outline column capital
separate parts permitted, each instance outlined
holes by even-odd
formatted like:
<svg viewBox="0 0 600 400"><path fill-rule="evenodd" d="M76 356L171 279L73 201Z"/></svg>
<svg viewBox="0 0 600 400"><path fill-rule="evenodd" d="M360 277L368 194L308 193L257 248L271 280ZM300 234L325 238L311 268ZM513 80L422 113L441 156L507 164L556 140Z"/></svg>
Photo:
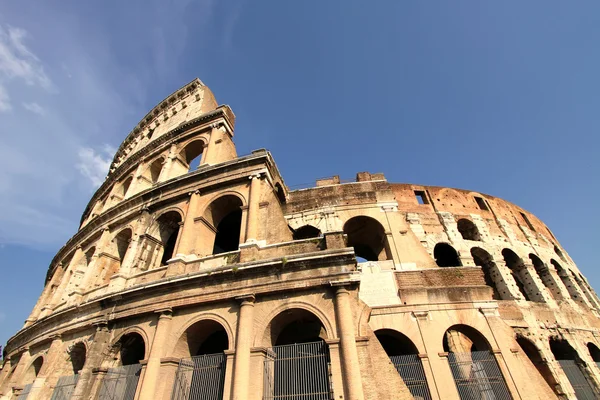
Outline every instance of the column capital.
<svg viewBox="0 0 600 400"><path fill-rule="evenodd" d="M156 314L159 314L159 319L170 319L172 318L172 314L173 312L171 308L163 308L165 309L160 309L155 311Z"/></svg>
<svg viewBox="0 0 600 400"><path fill-rule="evenodd" d="M96 329L96 331L99 331L108 330L108 320L102 320L92 324Z"/></svg>
<svg viewBox="0 0 600 400"><path fill-rule="evenodd" d="M235 297L235 299L239 301L241 306L246 305L254 305L256 299L254 294L246 294L239 296Z"/></svg>

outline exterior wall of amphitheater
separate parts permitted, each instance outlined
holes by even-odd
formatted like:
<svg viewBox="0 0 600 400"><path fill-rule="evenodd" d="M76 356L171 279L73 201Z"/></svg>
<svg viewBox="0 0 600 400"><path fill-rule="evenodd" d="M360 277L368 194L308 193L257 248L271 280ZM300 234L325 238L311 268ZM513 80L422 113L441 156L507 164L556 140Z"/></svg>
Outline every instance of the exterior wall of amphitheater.
<svg viewBox="0 0 600 400"><path fill-rule="evenodd" d="M92 198L83 215L79 231L61 248L49 267L44 290L23 328L8 342L0 375L0 399L14 399L26 390L30 399L50 399L61 377L78 374L71 399L100 399L104 379L134 355L133 338L144 343L135 361L142 366L134 398L139 399L170 399L181 361L195 355L216 331L225 339L220 352L225 355L222 399L266 399L267 365L285 336L320 339L327 345L329 398L339 399L410 399L413 393L390 360L390 351L382 336L403 338L397 343L410 343L421 367L431 400L466 398L455 384L456 377L450 365L453 354L487 350L511 399L583 398L558 360L572 358L591 394L600 393L600 320L600 300L551 231L536 216L504 200L476 192L440 187L388 183L383 174L358 173L355 182L341 182L338 177L319 180L313 188L289 191L269 151L261 150L238 157L233 141L235 117L229 106L219 106L208 88L197 79L164 100L139 123L120 146L106 180ZM190 170L193 159L200 164Z"/></svg>

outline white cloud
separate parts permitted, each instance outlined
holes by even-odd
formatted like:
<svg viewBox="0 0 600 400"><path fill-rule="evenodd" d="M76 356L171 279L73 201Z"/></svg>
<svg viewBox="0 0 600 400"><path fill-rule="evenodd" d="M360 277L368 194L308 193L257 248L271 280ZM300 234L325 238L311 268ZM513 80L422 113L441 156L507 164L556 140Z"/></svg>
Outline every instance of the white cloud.
<svg viewBox="0 0 600 400"><path fill-rule="evenodd" d="M1 84L0 86L0 112L4 112L9 111L13 108L12 107L10 103L10 99L7 91Z"/></svg>
<svg viewBox="0 0 600 400"><path fill-rule="evenodd" d="M11 79L19 78L23 80L29 85L39 85L46 89L52 88L52 83L46 74L42 65L37 56L30 51L28 47L24 44L24 40L27 36L27 32L23 29L11 27L3 28L0 25L0 71L6 78Z"/></svg>
<svg viewBox="0 0 600 400"><path fill-rule="evenodd" d="M87 147L79 149L78 154L79 161L76 165L76 167L83 176L89 179L93 186L96 187L100 186L104 180L108 172L112 160L111 155L115 153L111 146L104 144L102 152L98 153L94 149Z"/></svg>
<svg viewBox="0 0 600 400"><path fill-rule="evenodd" d="M32 102L30 103L24 103L22 104L25 109L41 116L43 116L46 114L46 110L36 102Z"/></svg>

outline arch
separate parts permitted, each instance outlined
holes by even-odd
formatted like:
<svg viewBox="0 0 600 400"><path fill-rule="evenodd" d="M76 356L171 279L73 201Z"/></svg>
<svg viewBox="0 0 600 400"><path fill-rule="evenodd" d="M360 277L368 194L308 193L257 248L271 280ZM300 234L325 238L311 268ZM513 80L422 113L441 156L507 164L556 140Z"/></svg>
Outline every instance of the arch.
<svg viewBox="0 0 600 400"><path fill-rule="evenodd" d="M343 231L347 236L348 246L353 247L357 258L369 261L381 261L391 259L391 253L384 228L378 221L373 218L365 216L357 216L349 219L344 225Z"/></svg>
<svg viewBox="0 0 600 400"><path fill-rule="evenodd" d="M484 335L474 328L470 326L462 324L456 324L448 328L444 334L443 343L444 352L466 353L476 351L490 351L491 347Z"/></svg>
<svg viewBox="0 0 600 400"><path fill-rule="evenodd" d="M379 341L388 356L398 356L403 355L420 354L415 344L405 335L393 329L384 329L375 330L375 335Z"/></svg>
<svg viewBox="0 0 600 400"><path fill-rule="evenodd" d="M311 225L304 225L295 230L293 230L293 240L299 240L313 238L317 238L321 236L321 231L317 228Z"/></svg>
<svg viewBox="0 0 600 400"><path fill-rule="evenodd" d="M471 221L463 218L458 220L457 224L457 228L461 235L464 240L481 241L481 237L478 229L476 225Z"/></svg>
<svg viewBox="0 0 600 400"><path fill-rule="evenodd" d="M556 270L559 277L566 288L568 292L570 297L575 301L581 304L586 304L580 296L578 291L567 270L559 263L555 260L551 259L550 263Z"/></svg>
<svg viewBox="0 0 600 400"><path fill-rule="evenodd" d="M238 250L240 241L243 202L239 197L233 194L226 194L216 198L208 205L203 214L203 218L205 223L209 229L205 229L203 233L206 238L207 245L212 241L212 254L218 254Z"/></svg>
<svg viewBox="0 0 600 400"><path fill-rule="evenodd" d="M41 371L44 363L44 357L40 355L31 362L27 370L23 379L24 384L25 383L30 383L34 381L37 377Z"/></svg>
<svg viewBox="0 0 600 400"><path fill-rule="evenodd" d="M118 256L121 264L124 260L132 237L132 232L131 228L126 228L122 230L114 237L112 241L115 247L116 253L114 255Z"/></svg>
<svg viewBox="0 0 600 400"><path fill-rule="evenodd" d="M78 374L83 368L85 364L87 356L87 348L83 342L78 342L71 348L69 352L69 356L71 364L73 370L73 374Z"/></svg>
<svg viewBox="0 0 600 400"><path fill-rule="evenodd" d="M140 333L134 331L132 332L123 334L117 342L119 358L119 362L122 366L138 364L145 359L146 351L146 342Z"/></svg>
<svg viewBox="0 0 600 400"><path fill-rule="evenodd" d="M473 258L475 265L481 267L486 285L492 288L493 290L492 298L498 300L502 299L502 297L496 281L498 281L498 285L502 287L504 293L506 293L506 286L502 279L497 267L493 260L493 257L484 249L477 247L473 247L470 251L471 255Z"/></svg>
<svg viewBox="0 0 600 400"><path fill-rule="evenodd" d="M189 357L191 353L189 350L188 343L185 335L188 330L193 326L203 323L212 324L212 325L216 324L222 327L227 335L228 341L227 345L229 349L233 349L235 345L234 339L234 332L230 324L226 319L219 315L211 312L206 313L202 313L199 315L195 314L192 318L189 318L177 332L172 336L178 338L178 340L173 347L172 352L173 357ZM186 339L184 342L182 338Z"/></svg>
<svg viewBox="0 0 600 400"><path fill-rule="evenodd" d="M433 255L437 265L440 267L455 267L462 266L460 259L457 252L450 244L441 242L436 244L434 248Z"/></svg>
<svg viewBox="0 0 600 400"><path fill-rule="evenodd" d="M118 194L121 198L125 198L126 195L133 180L133 176L129 176L122 182L118 190Z"/></svg>
<svg viewBox="0 0 600 400"><path fill-rule="evenodd" d="M530 252L529 257L531 261L537 274L544 285L548 289L548 293L556 300L562 300L563 298L562 294L556 284L553 277L550 273L548 268L538 256Z"/></svg>
<svg viewBox="0 0 600 400"><path fill-rule="evenodd" d="M533 342L526 338L520 335L517 335L516 340L520 347L531 362L552 390L556 392L556 386L558 383L555 378L550 368L544 359L541 353L537 347Z"/></svg>
<svg viewBox="0 0 600 400"><path fill-rule="evenodd" d="M204 317L187 326L187 327L181 334L174 349L174 356L179 358L221 353L232 348L233 344L232 338L227 329L222 323L213 318L208 318Z"/></svg>
<svg viewBox="0 0 600 400"><path fill-rule="evenodd" d="M180 227L183 220L180 212L173 210L165 212L158 217L155 222L154 231L159 237L162 246L159 246L157 258L161 259L161 265L166 265L168 260L172 258L174 254L176 244L180 230Z"/></svg>
<svg viewBox="0 0 600 400"><path fill-rule="evenodd" d="M187 167L189 172L199 167L204 150L206 146L205 141L201 139L195 139L185 144L184 148L179 152L181 158L184 162Z"/></svg>
<svg viewBox="0 0 600 400"><path fill-rule="evenodd" d="M286 198L285 193L282 186L279 182L277 182L274 188L275 194L277 198L281 204L285 204L286 202Z"/></svg>
<svg viewBox="0 0 600 400"><path fill-rule="evenodd" d="M587 345L588 351L590 355L590 356L595 363L600 366L600 348L593 343L588 341Z"/></svg>
<svg viewBox="0 0 600 400"><path fill-rule="evenodd" d="M165 160L164 156L160 156L151 162L145 172L143 176L152 184L156 184L158 182L160 175L162 171Z"/></svg>
<svg viewBox="0 0 600 400"><path fill-rule="evenodd" d="M531 290L526 287L526 284L532 285L531 279L528 275L527 270L522 259L513 251L507 248L502 250L502 254L506 265L509 269L519 291L526 301L532 301Z"/></svg>
<svg viewBox="0 0 600 400"><path fill-rule="evenodd" d="M567 261L563 253L555 243L553 250L554 248L554 252L559 256L559 258L565 262L567 262Z"/></svg>
<svg viewBox="0 0 600 400"><path fill-rule="evenodd" d="M324 329L324 335L323 339L327 339L335 337L334 327L332 323L323 311L308 302L303 302L296 301L284 304L283 304L272 311L264 320L269 321L265 327L262 336L257 336L255 340L255 345L268 347L273 346L273 323L279 315L291 315L296 311L300 311L300 315L312 315L317 318ZM282 320L280 320L279 324L281 327Z"/></svg>

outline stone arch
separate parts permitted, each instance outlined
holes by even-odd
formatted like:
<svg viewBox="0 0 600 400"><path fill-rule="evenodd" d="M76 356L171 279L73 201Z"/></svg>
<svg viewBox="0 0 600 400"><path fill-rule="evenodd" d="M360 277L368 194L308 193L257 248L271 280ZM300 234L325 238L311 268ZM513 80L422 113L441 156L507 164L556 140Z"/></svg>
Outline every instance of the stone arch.
<svg viewBox="0 0 600 400"><path fill-rule="evenodd" d="M161 155L150 162L142 175L145 179L149 181L150 184L154 184L158 183L159 178L163 168L165 160L165 156Z"/></svg>
<svg viewBox="0 0 600 400"><path fill-rule="evenodd" d="M407 336L397 330L384 328L383 329L379 329L374 332L375 335L381 344L388 356L396 356L414 354L419 354L419 350L413 341Z"/></svg>
<svg viewBox="0 0 600 400"><path fill-rule="evenodd" d="M542 296L536 289L536 287L530 274L522 259L513 250L506 248L501 251L505 264L509 269L519 291L526 301L544 301Z"/></svg>
<svg viewBox="0 0 600 400"><path fill-rule="evenodd" d="M187 168L189 173L195 167L197 168L200 164L204 151L207 146L206 141L202 138L194 138L184 144L179 152L179 156L182 161Z"/></svg>
<svg viewBox="0 0 600 400"><path fill-rule="evenodd" d="M117 191L117 195L123 199L125 198L128 191L133 181L133 176L131 175L127 177L121 182L120 181Z"/></svg>
<svg viewBox="0 0 600 400"><path fill-rule="evenodd" d="M570 297L575 301L581 304L585 304L584 300L581 297L571 277L566 269L562 267L562 265L552 258L550 262L556 270L559 277L566 288L568 292Z"/></svg>
<svg viewBox="0 0 600 400"><path fill-rule="evenodd" d="M551 351L555 359L563 370L573 389L576 398L583 399L594 398L598 398L597 387L595 388L594 378L590 375L590 371L585 367L585 363L581 358L573 346L565 339L561 337L551 337L549 341Z"/></svg>
<svg viewBox="0 0 600 400"><path fill-rule="evenodd" d="M517 335L516 340L522 350L552 390L556 392L556 385L558 384L550 368L539 349L532 341L521 335Z"/></svg>
<svg viewBox="0 0 600 400"><path fill-rule="evenodd" d="M566 258L563 253L560 249L555 243L553 249L555 253L556 254L557 254L562 261L567 262Z"/></svg>
<svg viewBox="0 0 600 400"><path fill-rule="evenodd" d="M148 352L148 338L143 330L135 328L130 328L121 334L118 339L114 341L110 351L114 355L114 359L119 366L124 366L133 364L137 364L141 361L144 360Z"/></svg>
<svg viewBox="0 0 600 400"><path fill-rule="evenodd" d="M188 330L193 326L202 323L207 322L211 324L217 324L223 328L228 338L228 349L234 349L235 343L234 331L230 323L225 318L218 314L211 312L201 312L200 314L196 314L188 319L182 324L182 328L178 329L173 337L178 339L178 340L173 347L171 353L173 357L189 357L188 353L185 351L189 349L187 342L182 342L182 339Z"/></svg>
<svg viewBox="0 0 600 400"><path fill-rule="evenodd" d="M369 261L380 261L392 259L391 255L391 251L383 225L378 221L371 217L361 215L351 218L345 222L343 230L347 237L348 246L353 247L357 258Z"/></svg>
<svg viewBox="0 0 600 400"><path fill-rule="evenodd" d="M478 330L468 325L462 324L456 324L451 326L445 331L442 343L445 352L466 353L476 351L491 351L492 348L487 338Z"/></svg>
<svg viewBox="0 0 600 400"><path fill-rule="evenodd" d="M155 259L160 261L160 265L166 265L169 260L175 255L175 249L179 235L181 226L183 222L183 213L177 208L164 210L156 219L148 230L150 236L159 242L148 243L152 251L152 256L145 255L144 259L147 268L151 267L148 262Z"/></svg>
<svg viewBox="0 0 600 400"><path fill-rule="evenodd" d="M304 239L317 238L322 235L321 231L317 228L311 225L303 225L297 229L293 230L293 240L300 240Z"/></svg>
<svg viewBox="0 0 600 400"><path fill-rule="evenodd" d="M281 204L285 204L286 203L286 199L285 192L282 186L279 182L277 182L274 187L274 191L277 198Z"/></svg>
<svg viewBox="0 0 600 400"><path fill-rule="evenodd" d="M435 245L433 253L433 256L437 265L440 267L457 267L462 266L458 253L450 244L444 242L440 242Z"/></svg>
<svg viewBox="0 0 600 400"><path fill-rule="evenodd" d="M72 369L74 374L78 374L83 368L85 364L87 357L87 348L84 342L81 341L74 344L69 350L69 357L71 364Z"/></svg>
<svg viewBox="0 0 600 400"><path fill-rule="evenodd" d="M226 350L234 350L234 340L231 329L223 318L212 314L204 314L204 315L194 318L194 322L187 324L177 337L177 341L173 349L173 356L179 358L184 358L202 355L221 353Z"/></svg>
<svg viewBox="0 0 600 400"><path fill-rule="evenodd" d="M592 342L588 342L586 346L590 355L590 356L595 363L600 367L600 348Z"/></svg>
<svg viewBox="0 0 600 400"><path fill-rule="evenodd" d="M548 268L545 264L536 254L530 253L529 258L531 261L537 274L544 285L548 290L549 294L556 300L562 300L563 298L562 294Z"/></svg>
<svg viewBox="0 0 600 400"><path fill-rule="evenodd" d="M457 221L457 228L461 235L464 240L481 241L481 236L479 231L476 225L470 220L462 218Z"/></svg>
<svg viewBox="0 0 600 400"><path fill-rule="evenodd" d="M255 339L255 345L258 346L270 347L273 345L272 330L272 322L279 316L288 311L299 310L305 313L315 316L320 322L325 331L324 339L330 339L336 337L333 324L324 312L308 302L303 302L295 301L285 304L283 304L270 312L265 320L269 321L265 326L262 336L257 336Z"/></svg>
<svg viewBox="0 0 600 400"><path fill-rule="evenodd" d="M486 285L492 288L493 290L492 298L498 300L504 299L500 292L504 293L504 298L511 297L506 295L508 291L505 283L502 278L497 266L492 257L487 251L479 247L473 247L470 251L474 261L475 265L481 267Z"/></svg>
<svg viewBox="0 0 600 400"><path fill-rule="evenodd" d="M203 230L199 233L204 239L203 246L204 254L218 254L238 250L241 238L242 216L242 209L244 203L240 196L230 192L221 194L212 199L202 214Z"/></svg>
<svg viewBox="0 0 600 400"><path fill-rule="evenodd" d="M40 355L31 362L26 370L25 374L23 378L23 383L31 383L35 380L42 370L46 358L42 355Z"/></svg>

